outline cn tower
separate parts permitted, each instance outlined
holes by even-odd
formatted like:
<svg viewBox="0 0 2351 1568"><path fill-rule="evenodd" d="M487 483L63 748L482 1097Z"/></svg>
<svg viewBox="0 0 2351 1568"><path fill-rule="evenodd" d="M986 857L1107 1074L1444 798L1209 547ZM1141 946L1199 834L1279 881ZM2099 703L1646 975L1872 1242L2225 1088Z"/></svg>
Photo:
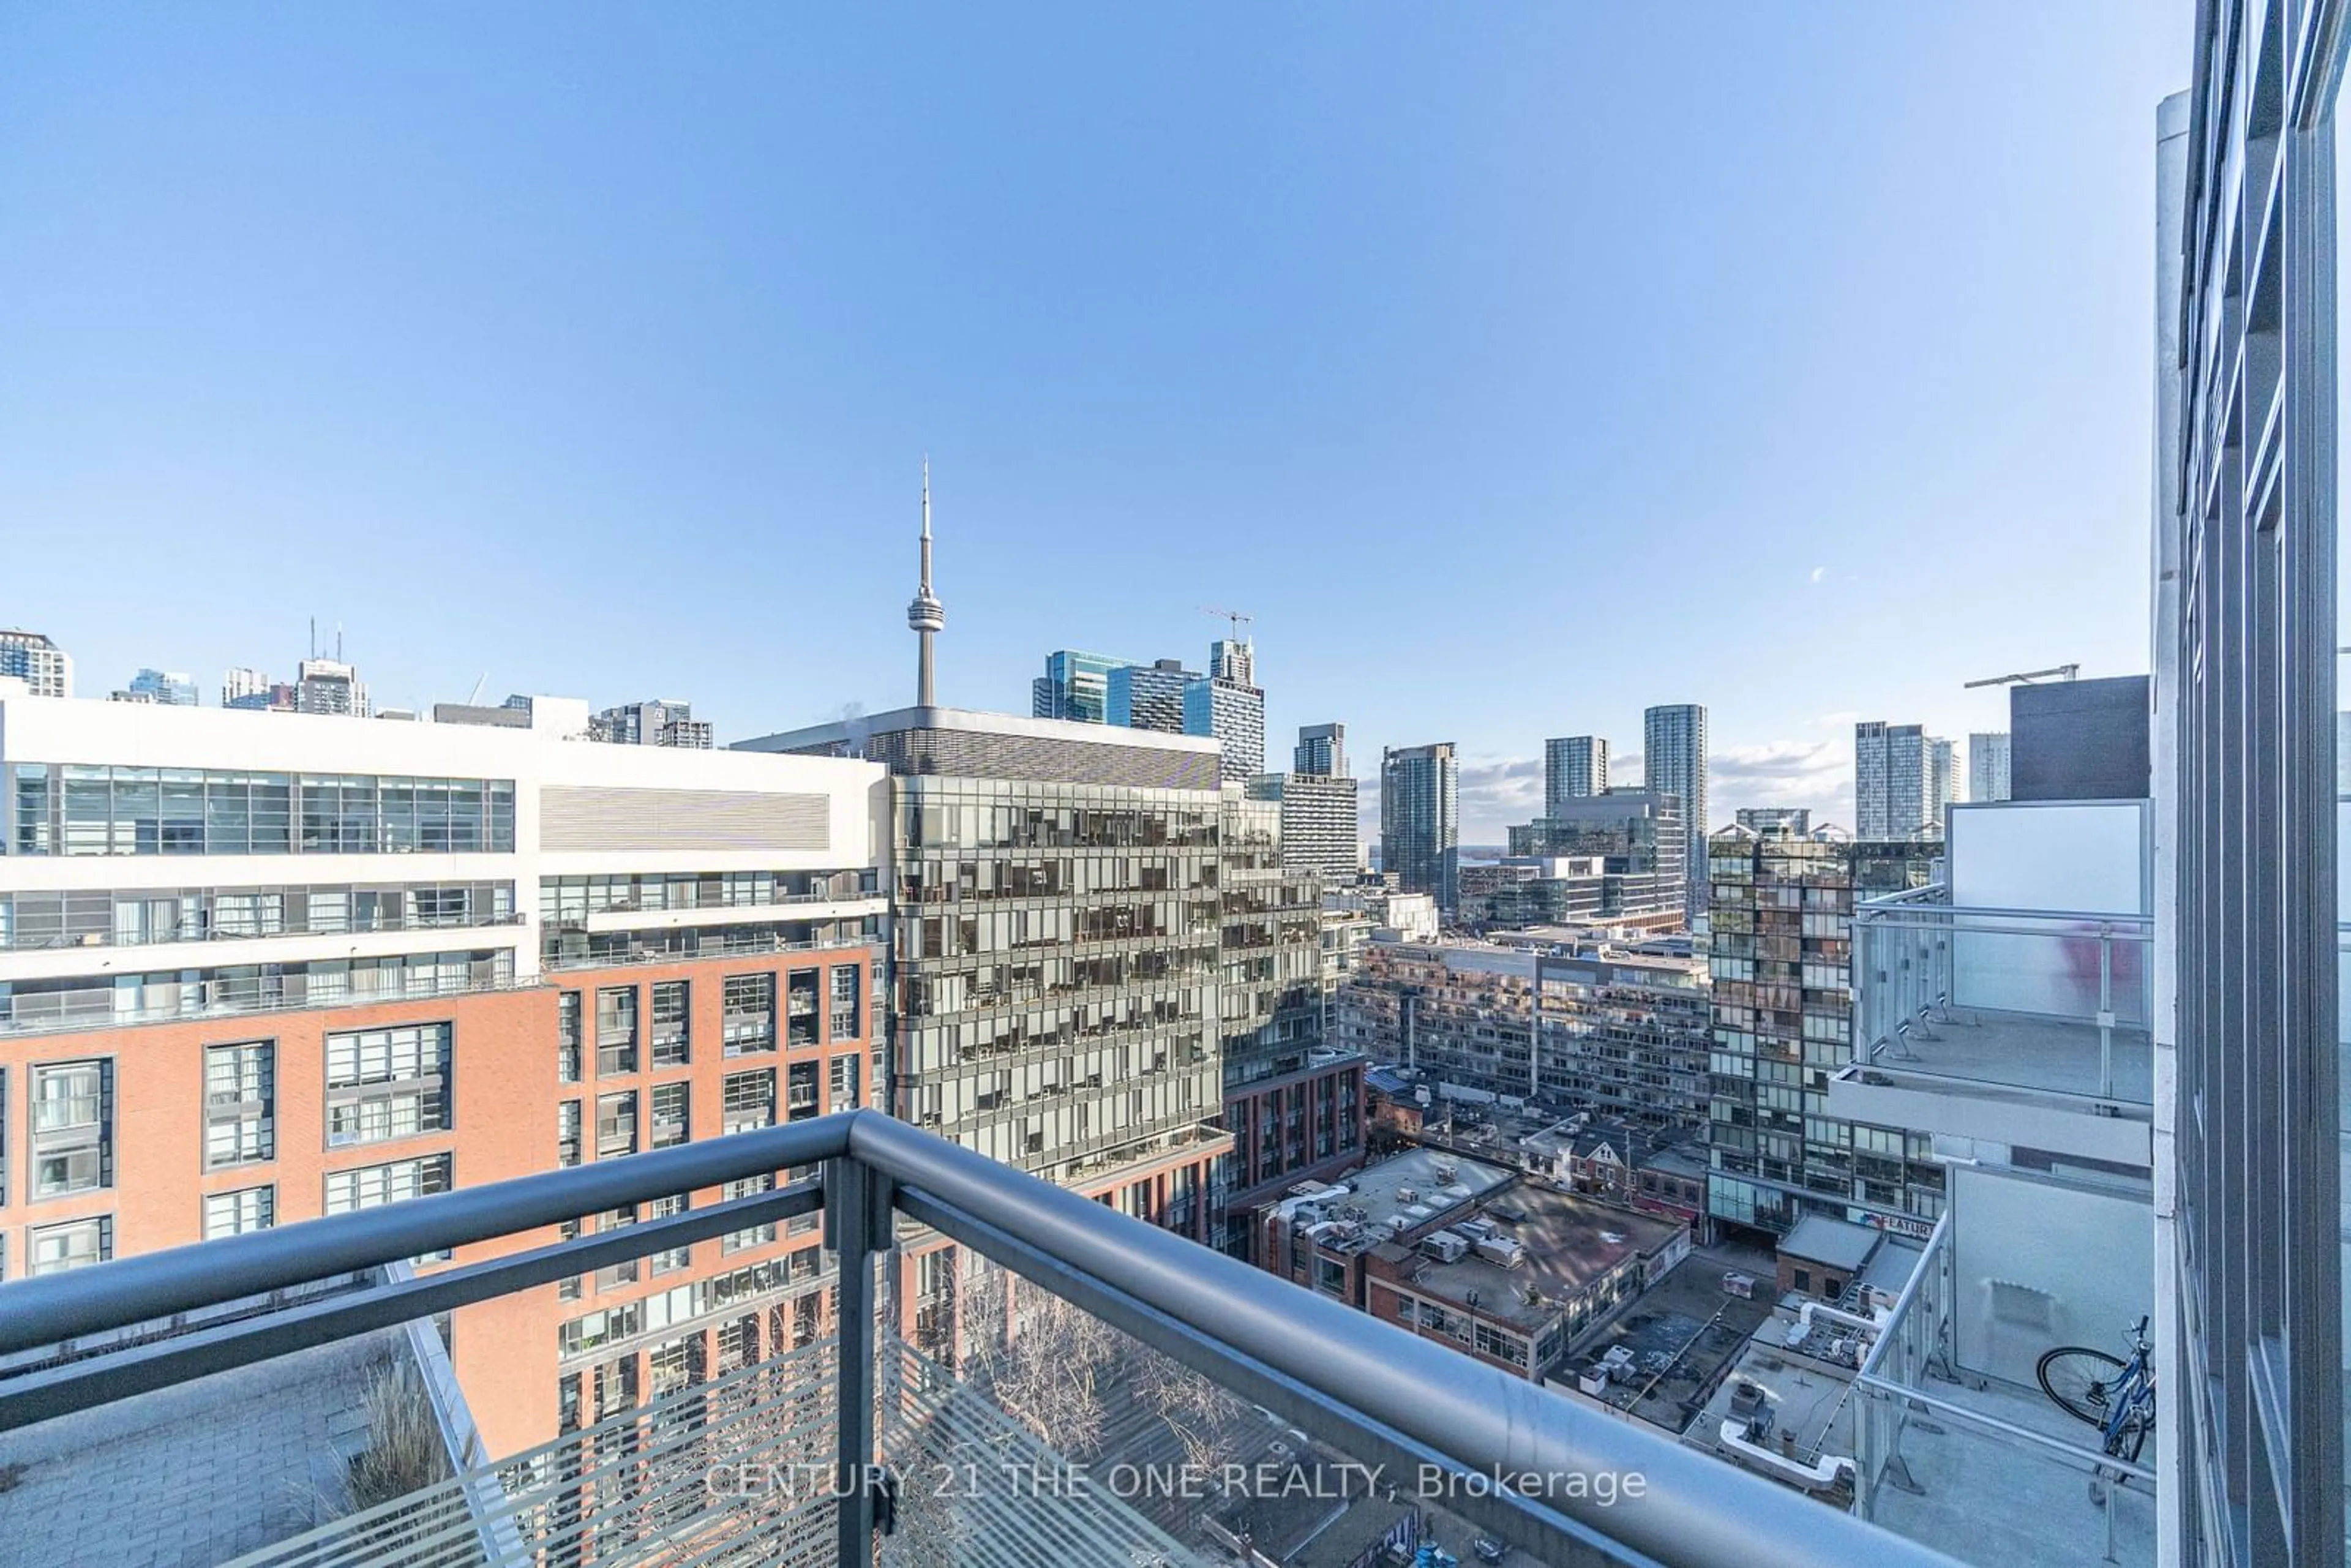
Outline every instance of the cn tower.
<svg viewBox="0 0 2351 1568"><path fill-rule="evenodd" d="M923 465L922 510L920 542L920 587L907 612L907 624L919 637L918 685L917 706L927 708L935 706L935 634L943 630L946 622L945 607L933 593L931 568L932 541L927 457Z"/></svg>

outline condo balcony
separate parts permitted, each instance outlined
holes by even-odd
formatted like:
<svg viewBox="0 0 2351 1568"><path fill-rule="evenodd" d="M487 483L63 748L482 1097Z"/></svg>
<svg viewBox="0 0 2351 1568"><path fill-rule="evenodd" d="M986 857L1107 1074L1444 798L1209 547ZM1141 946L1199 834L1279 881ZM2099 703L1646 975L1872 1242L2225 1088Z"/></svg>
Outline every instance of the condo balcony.
<svg viewBox="0 0 2351 1568"><path fill-rule="evenodd" d="M1853 1061L1830 1082L1830 1110L1840 1117L1995 1144L2055 1151L2144 1169L2151 1165L2154 970L2144 802L2067 801L1952 807L1947 873L1937 884L1863 902L1853 918Z"/></svg>
<svg viewBox="0 0 2351 1568"><path fill-rule="evenodd" d="M1410 1561L1421 1546L1495 1564L1913 1565L1949 1562L1935 1551L874 1112L861 1110L116 1260L0 1286L0 1539L11 1562L235 1563L241 1568L454 1568L496 1564L1271 1564L1343 1568ZM567 1341L560 1402L505 1375L527 1348L497 1339L514 1302L619 1264L752 1228L819 1214L838 1311L778 1309L695 1279ZM550 1436L518 1445L493 1441L486 1404L516 1396L543 1407ZM777 1172L815 1173L704 1207L663 1208L670 1194L751 1188ZM548 1242L576 1218L643 1207L655 1217ZM693 1331L636 1360L657 1301L664 1332ZM454 1264L413 1269L405 1260L455 1253Z"/></svg>
<svg viewBox="0 0 2351 1568"><path fill-rule="evenodd" d="M2157 1559L2156 1439L2107 1453L2098 1430L2064 1413L2035 1383L2039 1357L2058 1343L2077 1343L2126 1357L2125 1333L2150 1312L2148 1273L2127 1270L2148 1260L2147 1206L2135 1196L1970 1170L1902 1294L1879 1322L1852 1388L1858 1513L1914 1540L1978 1563L2150 1564Z"/></svg>

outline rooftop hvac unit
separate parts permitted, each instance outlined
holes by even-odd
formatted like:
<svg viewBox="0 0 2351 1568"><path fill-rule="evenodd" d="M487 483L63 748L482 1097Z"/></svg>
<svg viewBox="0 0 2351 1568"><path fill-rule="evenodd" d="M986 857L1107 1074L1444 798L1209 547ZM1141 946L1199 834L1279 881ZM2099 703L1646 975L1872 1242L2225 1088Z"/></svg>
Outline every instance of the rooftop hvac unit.
<svg viewBox="0 0 2351 1568"><path fill-rule="evenodd" d="M1425 1238L1421 1245L1424 1252L1442 1262L1450 1263L1460 1261L1469 1251L1469 1244L1466 1239L1448 1229L1440 1229Z"/></svg>
<svg viewBox="0 0 2351 1568"><path fill-rule="evenodd" d="M1441 1159L1434 1162L1433 1167L1437 1179L1441 1183L1452 1183L1458 1173L1458 1166L1456 1162Z"/></svg>
<svg viewBox="0 0 2351 1568"><path fill-rule="evenodd" d="M1482 1218L1471 1218L1456 1222L1447 1228L1471 1239L1473 1242L1488 1239L1496 1234L1496 1228L1492 1221Z"/></svg>
<svg viewBox="0 0 2351 1568"><path fill-rule="evenodd" d="M1515 1268L1523 1264L1527 1255L1525 1245L1514 1238L1496 1237L1478 1242L1475 1249L1481 1259L1505 1268Z"/></svg>
<svg viewBox="0 0 2351 1568"><path fill-rule="evenodd" d="M1408 1205L1417 1201L1419 1195L1417 1187L1406 1186L1396 1189L1396 1197L1399 1202Z"/></svg>

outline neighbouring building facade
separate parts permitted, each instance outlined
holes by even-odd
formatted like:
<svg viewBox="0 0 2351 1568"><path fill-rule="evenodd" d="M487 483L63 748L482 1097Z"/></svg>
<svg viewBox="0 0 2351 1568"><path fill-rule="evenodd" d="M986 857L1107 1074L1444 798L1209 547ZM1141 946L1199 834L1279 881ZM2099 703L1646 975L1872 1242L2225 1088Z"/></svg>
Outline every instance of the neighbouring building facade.
<svg viewBox="0 0 2351 1568"><path fill-rule="evenodd" d="M1275 803L1280 812L1283 862L1295 869L1312 872L1332 884L1353 878L1359 856L1359 810L1357 781L1352 778L1315 773L1261 774L1247 783L1249 797Z"/></svg>
<svg viewBox="0 0 2351 1568"><path fill-rule="evenodd" d="M1105 682L1106 722L1112 726L1175 734L1186 733L1186 699L1188 687L1201 678L1172 658L1145 665L1128 665L1110 670Z"/></svg>
<svg viewBox="0 0 2351 1568"><path fill-rule="evenodd" d="M1221 780L1242 785L1265 771L1265 694L1254 681L1253 644L1243 640L1217 640L1211 644L1210 674L1188 683L1184 693L1184 733L1214 737L1218 743L1222 760Z"/></svg>
<svg viewBox="0 0 2351 1568"><path fill-rule="evenodd" d="M1432 894L1442 913L1450 915L1458 904L1458 767L1452 742L1440 743L1384 751L1382 771L1382 872L1396 875L1400 891Z"/></svg>
<svg viewBox="0 0 2351 1568"><path fill-rule="evenodd" d="M1596 887L1562 890L1552 896L1569 900L1558 915L1533 909L1531 917L1543 921L1608 919L1664 915L1686 916L1690 905L1687 888L1688 832L1680 798L1664 790L1613 789L1595 797L1565 799L1546 817L1508 828L1510 855L1513 860L1592 862L1589 867L1555 869L1529 882L1596 876L1606 880ZM1488 911L1489 922L1497 925L1525 923ZM1584 901L1596 898L1596 910Z"/></svg>
<svg viewBox="0 0 2351 1568"><path fill-rule="evenodd" d="M1047 655L1044 674L1032 680L1032 716L1090 723L1107 723L1108 676L1113 670L1132 665L1133 660L1063 649Z"/></svg>
<svg viewBox="0 0 2351 1568"><path fill-rule="evenodd" d="M1928 1134L1842 1121L1828 1113L1828 1079L1851 1057L1851 931L1856 900L1926 885L1939 843L1830 841L1733 828L1714 836L1708 848L1713 885L1709 952L1713 1040L1708 1088L1709 1210L1719 1220L1783 1234L1807 1213L1865 1223L1923 1239L1943 1210L1944 1174Z"/></svg>
<svg viewBox="0 0 2351 1568"><path fill-rule="evenodd" d="M1855 724L1855 838L1862 841L1886 841L1910 839L1930 821L1928 742L1921 727L1891 725L1882 721L1865 721Z"/></svg>
<svg viewBox="0 0 2351 1568"><path fill-rule="evenodd" d="M1971 732L1968 740L1968 800L1976 802L1997 802L2011 799L2011 735L2007 732Z"/></svg>
<svg viewBox="0 0 2351 1568"><path fill-rule="evenodd" d="M1706 907L1708 883L1698 850L1709 830L1709 747L1707 708L1698 704L1654 706L1645 711L1645 789L1672 796L1677 803L1687 836L1683 868L1688 914L1693 917Z"/></svg>
<svg viewBox="0 0 2351 1568"><path fill-rule="evenodd" d="M1604 738L1590 736L1550 738L1545 743L1545 815L1555 814L1564 800L1604 793L1609 787L1609 744Z"/></svg>
<svg viewBox="0 0 2351 1568"><path fill-rule="evenodd" d="M611 743L710 750L715 743L712 724L694 719L689 703L674 699L656 699L622 705L600 711L590 723L592 738Z"/></svg>
<svg viewBox="0 0 2351 1568"><path fill-rule="evenodd" d="M1364 1057L1328 1043L1333 980L1326 975L1325 921L1318 876L1286 862L1282 813L1270 802L1238 798L1228 789L1220 821L1220 1007L1223 1022L1224 1124L1234 1144L1217 1176L1211 1244L1245 1254L1254 1233L1249 1218L1256 1207L1301 1179L1329 1175L1360 1162L1364 1148Z"/></svg>
<svg viewBox="0 0 2351 1568"><path fill-rule="evenodd" d="M0 629L0 677L23 682L29 696L68 697L72 695L72 659L47 635L19 629Z"/></svg>
<svg viewBox="0 0 2351 1568"><path fill-rule="evenodd" d="M199 690L193 679L183 673L162 671L143 667L134 676L126 689L136 697L165 706L199 706Z"/></svg>
<svg viewBox="0 0 2351 1568"><path fill-rule="evenodd" d="M1429 943L1372 941L1340 994L1338 1041L1378 1061L1404 1063L1437 1079L1491 1095L1520 1097L1565 1112L1592 1109L1640 1126L1688 1125L1704 1121L1710 1015L1704 962L1629 952L1607 945L1550 952L1466 941Z"/></svg>
<svg viewBox="0 0 2351 1568"><path fill-rule="evenodd" d="M545 730L346 721L149 705L0 701L0 1265L14 1278L595 1160L864 1102L871 1082L884 774L870 763L789 758L684 757L568 743L555 710ZM828 1310L812 1225L727 1237L458 1311L451 1354L475 1419L494 1452L527 1448L678 1381L819 1335ZM662 1213L732 1195L677 1194ZM583 1216L593 1230L651 1215ZM490 1256L488 1243L423 1268Z"/></svg>
<svg viewBox="0 0 2351 1568"><path fill-rule="evenodd" d="M1771 808L1741 808L1735 812L1734 820L1737 826L1757 832L1782 831L1802 838L1812 831L1810 809L1775 807Z"/></svg>

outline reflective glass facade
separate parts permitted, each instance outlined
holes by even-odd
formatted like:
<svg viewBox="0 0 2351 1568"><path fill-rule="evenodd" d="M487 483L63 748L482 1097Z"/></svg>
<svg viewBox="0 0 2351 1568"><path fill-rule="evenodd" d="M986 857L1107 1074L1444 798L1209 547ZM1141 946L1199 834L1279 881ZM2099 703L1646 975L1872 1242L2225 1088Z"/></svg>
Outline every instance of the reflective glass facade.
<svg viewBox="0 0 2351 1568"><path fill-rule="evenodd" d="M1784 1233L1808 1213L1866 1224L1924 1239L1943 1210L1944 1170L1933 1158L1930 1135L1845 1122L1828 1114L1828 1079L1849 1060L1853 999L1849 983L1853 911L1856 900L1925 884L1940 844L1839 843L1732 831L1710 842L1712 1050L1708 1082L1709 1212L1719 1220Z"/></svg>
<svg viewBox="0 0 2351 1568"><path fill-rule="evenodd" d="M1447 742L1384 752L1382 773L1382 871L1397 874L1402 891L1433 894L1440 909L1448 913L1458 907L1458 776L1454 746Z"/></svg>
<svg viewBox="0 0 2351 1568"><path fill-rule="evenodd" d="M1137 1156L1155 1144L1186 1140L1220 1106L1218 800L1209 794L1021 780L916 776L895 779L893 1107L902 1117L1007 1162L1064 1180Z"/></svg>

